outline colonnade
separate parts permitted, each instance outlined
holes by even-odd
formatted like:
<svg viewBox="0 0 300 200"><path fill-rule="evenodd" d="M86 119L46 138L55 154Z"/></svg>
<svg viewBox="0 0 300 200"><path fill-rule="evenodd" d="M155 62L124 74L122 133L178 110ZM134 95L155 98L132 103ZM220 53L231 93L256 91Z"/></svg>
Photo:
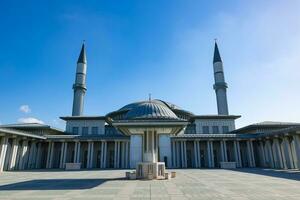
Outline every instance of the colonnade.
<svg viewBox="0 0 300 200"><path fill-rule="evenodd" d="M279 137L271 138L267 138L264 140L260 140L258 144L259 146L259 151L260 163L262 167L266 167L284 169L299 169L300 167L300 136L298 135L290 135L288 136Z"/></svg>
<svg viewBox="0 0 300 200"><path fill-rule="evenodd" d="M65 168L65 164L68 162L75 163L81 163L83 168L129 168L129 152L130 150L129 141L74 141L49 141L37 140L29 138L21 138L4 136L0 138L0 171L20 170L29 169L38 169L45 168L49 169L54 168Z"/></svg>
<svg viewBox="0 0 300 200"><path fill-rule="evenodd" d="M36 164L39 160L37 159L40 154L41 148L40 150L41 145L38 145L38 140L25 138L12 137L2 136L4 137L0 137L0 173L1 171L12 170L17 170L32 169L40 167Z"/></svg>
<svg viewBox="0 0 300 200"><path fill-rule="evenodd" d="M220 167L220 162L236 162L236 167L257 167L287 169L300 169L300 135L294 134L289 135L266 137L262 138L250 139L195 139L191 140L176 138L172 138L171 143L172 168L215 168ZM32 169L49 168L64 168L67 162L78 163L82 163L82 168L129 168L129 164L130 160L129 155L130 148L129 141L125 140L119 140L109 141L105 140L99 141L48 141L37 139L8 136L0 136L0 171Z"/></svg>
<svg viewBox="0 0 300 200"><path fill-rule="evenodd" d="M129 141L117 141L85 141L65 142L61 142L61 147L60 154L59 168L65 168L65 164L68 162L75 163L81 163L81 168L85 168L89 169L94 168L129 168ZM46 163L47 168L55 168L53 165L53 160L57 159L53 153L55 147L54 144L55 143L50 141L48 146L47 165ZM69 147L71 143L75 147ZM69 148L71 149L71 154L70 152Z"/></svg>
<svg viewBox="0 0 300 200"><path fill-rule="evenodd" d="M237 167L260 167L286 169L300 169L300 136L295 134L281 137L250 139L236 139L232 140L228 139L195 139L191 140L174 138L171 142L172 158L172 167L177 168L211 168L220 167L220 162L235 162Z"/></svg>

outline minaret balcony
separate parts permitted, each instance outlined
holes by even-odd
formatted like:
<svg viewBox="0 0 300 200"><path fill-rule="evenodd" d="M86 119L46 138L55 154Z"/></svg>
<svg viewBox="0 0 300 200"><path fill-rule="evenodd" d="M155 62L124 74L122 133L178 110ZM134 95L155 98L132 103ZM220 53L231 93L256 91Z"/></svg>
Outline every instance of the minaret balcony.
<svg viewBox="0 0 300 200"><path fill-rule="evenodd" d="M87 90L86 85L84 84L80 84L76 83L74 84L73 85L73 89L81 89L85 91Z"/></svg>
<svg viewBox="0 0 300 200"><path fill-rule="evenodd" d="M217 82L219 83L215 83L213 87L214 89L215 90L220 89L224 89L228 88L227 83L225 82Z"/></svg>

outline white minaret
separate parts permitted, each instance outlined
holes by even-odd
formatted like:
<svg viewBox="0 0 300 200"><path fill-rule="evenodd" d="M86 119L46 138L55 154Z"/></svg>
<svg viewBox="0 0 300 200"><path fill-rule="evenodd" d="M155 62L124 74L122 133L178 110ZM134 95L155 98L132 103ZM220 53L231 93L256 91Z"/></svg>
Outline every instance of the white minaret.
<svg viewBox="0 0 300 200"><path fill-rule="evenodd" d="M86 78L87 62L86 57L85 44L83 43L81 51L77 62L77 66L76 73L75 82L73 85L74 94L73 103L72 116L80 116L83 114L84 98L85 93L87 89L86 86Z"/></svg>
<svg viewBox="0 0 300 200"><path fill-rule="evenodd" d="M214 56L213 60L214 76L215 81L214 88L214 89L216 93L217 105L218 111L218 115L227 115L229 114L228 110L227 97L226 91L227 87L227 83L225 81L224 73L223 68L223 64L220 55L217 43L215 41Z"/></svg>

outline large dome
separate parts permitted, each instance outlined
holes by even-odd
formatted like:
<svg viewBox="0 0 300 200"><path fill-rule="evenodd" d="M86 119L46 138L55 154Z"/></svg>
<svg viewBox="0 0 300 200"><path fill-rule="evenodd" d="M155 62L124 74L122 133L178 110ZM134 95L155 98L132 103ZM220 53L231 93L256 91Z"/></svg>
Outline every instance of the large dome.
<svg viewBox="0 0 300 200"><path fill-rule="evenodd" d="M182 119L186 120L190 118L190 117L194 115L190 112L184 110L174 104L160 100L156 99L155 100L141 101L128 104L124 106L118 110L107 114L107 118L108 117L114 120L125 120L146 119Z"/></svg>
<svg viewBox="0 0 300 200"><path fill-rule="evenodd" d="M178 118L174 112L167 106L163 104L159 101L153 100L149 101L147 101L141 102L133 107L129 112L128 111L124 117L125 120L136 119L178 119Z"/></svg>

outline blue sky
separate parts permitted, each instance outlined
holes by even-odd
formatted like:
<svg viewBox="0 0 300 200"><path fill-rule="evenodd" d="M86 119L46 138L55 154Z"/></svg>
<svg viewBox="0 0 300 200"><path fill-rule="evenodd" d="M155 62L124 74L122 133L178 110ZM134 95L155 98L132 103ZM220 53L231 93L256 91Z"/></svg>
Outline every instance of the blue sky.
<svg viewBox="0 0 300 200"><path fill-rule="evenodd" d="M148 93L152 93L152 97L169 101L197 114L213 114L217 113L215 94L212 88L213 82L212 57L213 53L213 39L218 38L219 47L224 64L226 82L229 86L228 93L229 109L231 114L241 114L242 118L237 121L237 127L260 121L300 121L299 93L300 67L300 15L299 10L300 2L296 0L248 1L235 0L223 1L178 0L123 1L0 1L0 36L1 40L0 57L0 83L1 87L0 110L0 123L4 124L37 120L63 129L64 125L57 117L71 114L73 90L72 85L74 81L77 58L81 47L82 40L86 40L88 65L87 85L88 89L85 100L85 115L103 115L117 109L130 102L147 99Z"/></svg>

